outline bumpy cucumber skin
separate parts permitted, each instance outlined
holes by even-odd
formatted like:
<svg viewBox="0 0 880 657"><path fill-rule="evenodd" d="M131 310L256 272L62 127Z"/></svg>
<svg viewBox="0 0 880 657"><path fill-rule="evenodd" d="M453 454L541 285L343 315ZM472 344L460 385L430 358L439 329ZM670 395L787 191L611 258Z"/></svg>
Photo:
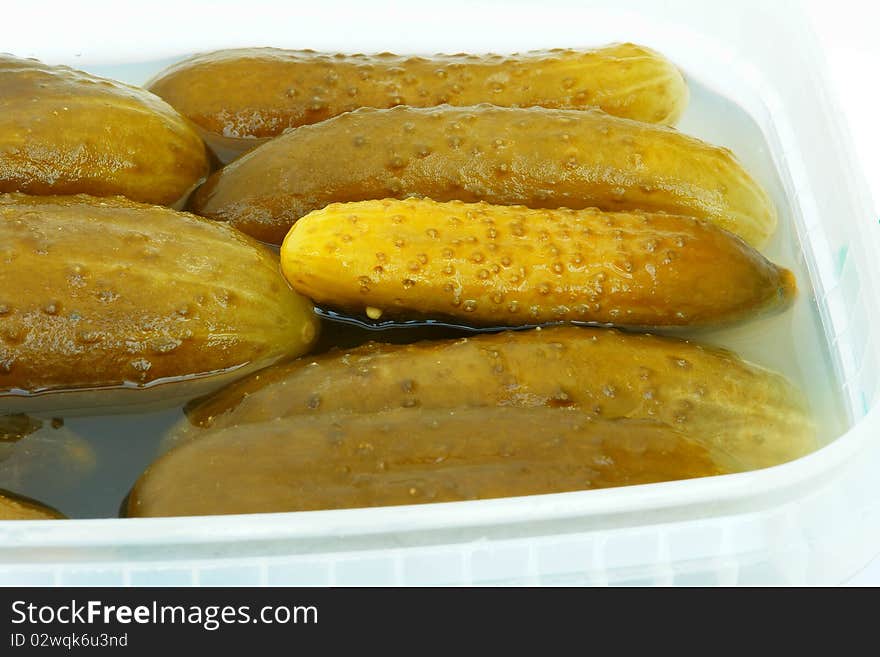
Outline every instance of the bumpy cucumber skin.
<svg viewBox="0 0 880 657"><path fill-rule="evenodd" d="M148 468L132 490L126 509L126 516L173 516L296 511L442 502L564 492L708 476L727 472L713 461L710 451L672 428L649 422L599 420L563 409L469 408L454 411L397 409L373 414L326 413L211 431L165 454Z"/></svg>
<svg viewBox="0 0 880 657"><path fill-rule="evenodd" d="M166 205L182 202L209 173L208 155L204 144L190 123L160 98L144 90L61 66L51 67L35 61L0 55L0 192L21 192L44 195L85 193L96 196L121 195L136 201Z"/></svg>
<svg viewBox="0 0 880 657"><path fill-rule="evenodd" d="M602 212L597 210L534 210L523 207L413 199L387 200L334 204L303 217L292 228L281 248L282 270L293 288L320 304L349 313L380 312L385 319L452 318L461 323L479 326L511 326L573 320L634 327L721 326L789 305L796 292L794 275L774 265L736 236L703 220L664 214Z"/></svg>
<svg viewBox="0 0 880 657"><path fill-rule="evenodd" d="M776 209L766 193L726 149L715 147L668 128L614 117L598 110L579 111L538 108L503 108L483 104L472 107L361 109L312 125L299 127L261 146L216 173L193 195L191 207L195 213L227 222L265 242L279 243L297 219L330 203L421 196L438 201L456 200L544 208L660 211L706 219L760 247L774 230L777 222Z"/></svg>
<svg viewBox="0 0 880 657"><path fill-rule="evenodd" d="M173 432L179 441L200 433L203 427L218 428L256 423L283 417L338 412L369 413L393 409L458 409L466 407L562 407L606 420L646 420L675 428L713 448L713 454L727 454L722 465L731 469L767 467L802 455L815 448L815 427L806 410L802 394L783 377L746 362L730 352L677 339L605 329L565 326L404 345L369 344L350 350L332 352L269 368L230 386L189 408L188 418Z"/></svg>
<svg viewBox="0 0 880 657"><path fill-rule="evenodd" d="M505 56L491 55L438 55L431 57L401 56L385 53L377 55L346 55L266 48L232 49L198 55L177 63L160 73L146 86L202 128L209 144L240 154L259 140L279 135L287 129L318 122L361 107L387 108L399 105L427 107L445 104L465 106L488 102L498 106L579 109L598 107L611 114L642 121L674 125L686 107L689 92L681 72L670 62L649 48L627 43L591 50L558 49Z"/></svg>
<svg viewBox="0 0 880 657"><path fill-rule="evenodd" d="M83 195L59 197L0 194L0 395L34 393L78 388L141 387L239 369L241 376L284 357L303 354L316 338L317 326L310 302L291 290L280 274L277 258L270 250L225 225L163 207L138 204L118 197L103 199Z"/></svg>

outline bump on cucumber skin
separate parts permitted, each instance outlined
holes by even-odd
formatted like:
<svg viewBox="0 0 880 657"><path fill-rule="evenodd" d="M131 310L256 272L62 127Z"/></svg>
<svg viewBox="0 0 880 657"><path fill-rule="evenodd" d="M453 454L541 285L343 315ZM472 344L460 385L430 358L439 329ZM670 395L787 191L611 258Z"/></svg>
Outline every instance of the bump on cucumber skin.
<svg viewBox="0 0 880 657"><path fill-rule="evenodd" d="M176 383L235 372L241 376L281 358L301 355L313 344L318 331L311 303L291 290L280 274L277 257L270 250L227 226L166 208L135 203L121 198L99 199L83 195L58 197L0 194L0 393L17 395L77 389L163 387L173 396ZM102 396L96 392L94 402L100 405Z"/></svg>
<svg viewBox="0 0 880 657"><path fill-rule="evenodd" d="M441 203L426 199L386 200L331 204L298 220L281 247L282 271L294 288L320 305L354 315L366 314L372 318L453 320L468 326L515 326L574 321L632 327L720 326L786 307L795 295L794 275L775 266L736 236L705 221L675 215L562 209L546 210L453 201Z"/></svg>
<svg viewBox="0 0 880 657"><path fill-rule="evenodd" d="M539 106L568 109L600 108L610 114L643 121L674 125L688 102L688 88L679 70L661 55L645 47L626 43L590 50L555 49L510 55L439 55L427 57L391 55L347 55L267 48L230 49L198 55L174 64L149 81L146 88L160 96L202 128L209 136L224 141L227 149L237 140L244 149L255 140L275 137L287 129L319 122L361 107L387 108L399 105L426 107L444 104L467 106L488 102L498 106L521 107Z"/></svg>
<svg viewBox="0 0 880 657"><path fill-rule="evenodd" d="M614 117L597 110L576 111L539 108L501 108L485 104L472 107L361 109L312 125L299 127L259 147L212 175L191 199L191 209L198 214L228 222L263 241L279 244L296 219L331 203L389 198L426 197L438 201L457 200L539 208L597 208L609 211L640 210L684 215L707 219L759 247L776 228L776 211L766 193L737 162L731 153L668 128Z"/></svg>

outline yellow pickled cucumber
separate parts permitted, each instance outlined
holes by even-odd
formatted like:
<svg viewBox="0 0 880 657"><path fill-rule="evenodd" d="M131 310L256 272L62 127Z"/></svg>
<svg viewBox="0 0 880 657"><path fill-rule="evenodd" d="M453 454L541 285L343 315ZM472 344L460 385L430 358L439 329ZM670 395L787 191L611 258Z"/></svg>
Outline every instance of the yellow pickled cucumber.
<svg viewBox="0 0 880 657"><path fill-rule="evenodd" d="M101 199L85 196L61 197L0 194L0 404L13 401L5 397L76 388L145 387L232 371L241 376L281 358L303 354L315 340L317 326L310 302L291 290L280 274L277 257L268 249L227 226L166 208L139 204L121 198Z"/></svg>
<svg viewBox="0 0 880 657"><path fill-rule="evenodd" d="M361 107L386 108L399 105L426 107L444 104L463 106L489 102L499 106L580 109L597 106L611 114L643 121L674 125L689 100L687 86L679 70L659 54L642 46L627 43L591 50L558 49L510 55L439 55L428 57L390 55L347 55L267 48L230 49L198 55L177 63L160 73L146 86L202 128L206 140L224 162L289 128L315 123Z"/></svg>
<svg viewBox="0 0 880 657"><path fill-rule="evenodd" d="M218 428L262 422L282 417L342 412L370 413L399 408L414 410L496 406L532 408L561 407L586 413L598 419L650 421L672 427L712 447L713 454L728 453L746 469L774 464L803 455L815 447L815 429L800 392L782 376L745 362L731 352L673 338L622 333L615 330L565 326L404 345L369 344L350 350L332 352L272 367L228 387L188 409L189 421L184 421L172 435L179 441L201 433L200 427Z"/></svg>
<svg viewBox="0 0 880 657"><path fill-rule="evenodd" d="M314 125L298 127L260 147L215 173L192 197L192 209L199 214L227 222L265 242L280 243L293 223L305 214L335 202L423 196L438 201L455 200L545 208L661 211L707 219L759 247L775 229L778 216L768 196L729 152L668 128L614 117L598 110L581 111L539 108L501 108L489 105L462 108L446 106L427 108L360 109Z"/></svg>
<svg viewBox="0 0 880 657"><path fill-rule="evenodd" d="M532 210L525 207L409 199L332 204L305 216L294 225L281 248L282 270L294 289L322 305L352 313L366 313L372 318L452 318L467 325L510 326L573 320L642 327L718 326L789 304L795 293L794 274L773 264L739 238L705 221L673 215L640 213L609 213L596 210Z"/></svg>
<svg viewBox="0 0 880 657"><path fill-rule="evenodd" d="M11 520L44 520L65 519L64 515L52 508L30 499L6 491L0 490L0 521Z"/></svg>
<svg viewBox="0 0 880 657"><path fill-rule="evenodd" d="M466 408L453 411L400 409L354 416L338 413L286 417L281 420L211 431L163 455L144 472L131 492L125 512L128 516L176 516L295 511L456 501L574 491L723 474L726 468L714 462L711 451L671 428L653 423L626 420L608 421L561 409Z"/></svg>
<svg viewBox="0 0 880 657"><path fill-rule="evenodd" d="M96 196L122 195L137 201L168 205L182 201L209 172L208 156L203 142L190 123L160 98L144 90L61 66L48 66L35 61L0 54L0 192L25 192L31 194L69 194L86 193Z"/></svg>

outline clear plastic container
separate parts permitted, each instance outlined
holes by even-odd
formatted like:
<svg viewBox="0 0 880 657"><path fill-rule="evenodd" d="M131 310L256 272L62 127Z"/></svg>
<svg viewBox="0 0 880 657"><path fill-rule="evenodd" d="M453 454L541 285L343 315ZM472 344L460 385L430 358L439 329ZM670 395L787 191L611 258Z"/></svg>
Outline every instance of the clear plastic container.
<svg viewBox="0 0 880 657"><path fill-rule="evenodd" d="M680 129L732 149L773 195L782 215L779 235L766 251L774 260L793 269L801 282L802 297L788 314L741 329L705 335L706 340L733 347L748 359L782 371L804 387L819 423L824 447L805 458L778 467L735 475L597 491L424 506L201 518L72 520L63 522L0 522L0 584L725 584L840 583L880 551L880 385L880 328L871 321L880 303L880 234L844 128L823 79L821 56L801 5L795 2L702 3L682 0L677 2L592 2L591 6L477 2L409 5L395 13L370 4L316 9L293 19L292 8L279 5L274 14L253 6L254 20L232 26L215 14L191 34L177 29L151 38L145 25L131 43L95 44L95 52L66 52L56 43L21 51L135 83L142 82L172 57L216 47L264 45L337 51L456 52L504 52L556 46L587 46L628 39L658 49L682 67L691 83L692 102ZM118 506L116 491L106 497Z"/></svg>

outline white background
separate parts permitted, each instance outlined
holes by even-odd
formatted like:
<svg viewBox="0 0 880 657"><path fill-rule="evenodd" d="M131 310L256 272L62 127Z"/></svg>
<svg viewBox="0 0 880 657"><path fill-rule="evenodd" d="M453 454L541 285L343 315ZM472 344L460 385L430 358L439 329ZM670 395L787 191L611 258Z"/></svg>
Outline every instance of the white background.
<svg viewBox="0 0 880 657"><path fill-rule="evenodd" d="M22 55L37 55L49 61L81 48L83 61L115 52L136 52L138 41L149 40L154 46L157 32L162 42L203 44L206 32L202 27L205 21L233 30L236 22L245 21L257 11L271 4L257 0L220 0L209 3L165 2L135 3L101 0L93 2L81 0L77 2L6 3L0 25L0 50ZM880 197L880 122L877 117L880 104L877 73L880 69L880 46L878 34L880 11L878 4L857 0L802 0L801 5L813 20L816 33L825 52L828 78L849 125L850 134L874 199L874 218L878 217L877 202ZM282 31L286 23L310 11L310 6L291 0L276 4L274 9L282 17L273 27ZM851 581L856 584L880 585L880 558ZM345 12L376 11L376 4L384 4L390 25L394 25L394 12L388 4L367 2L359 3L348 2ZM33 51L34 34L40 34L40 51ZM448 8L447 2L434 2L434 6ZM504 3L497 3L498 11L504 11ZM543 8L551 3L534 1ZM402 33L407 25L399 24ZM490 24L478 28L492 29Z"/></svg>
<svg viewBox="0 0 880 657"><path fill-rule="evenodd" d="M813 19L816 33L825 50L828 78L837 93L840 106L848 119L851 135L862 164L864 176L873 194L875 215L880 197L880 118L877 113L880 100L880 85L877 80L880 69L880 4L860 0L810 0L804 3Z"/></svg>

